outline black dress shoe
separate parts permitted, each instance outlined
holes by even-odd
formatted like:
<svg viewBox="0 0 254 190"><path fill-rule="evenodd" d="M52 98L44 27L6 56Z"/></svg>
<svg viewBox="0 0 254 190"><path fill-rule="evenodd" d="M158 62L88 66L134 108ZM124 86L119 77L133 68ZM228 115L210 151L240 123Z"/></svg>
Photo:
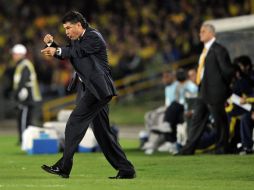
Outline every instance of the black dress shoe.
<svg viewBox="0 0 254 190"><path fill-rule="evenodd" d="M53 174L58 175L64 178L69 178L69 174L64 173L58 166L50 166L45 165L41 166L42 169L49 173Z"/></svg>
<svg viewBox="0 0 254 190"><path fill-rule="evenodd" d="M119 173L115 176L111 177L108 178L111 179L131 179L136 178L136 173L134 172L129 173L121 172L117 172Z"/></svg>

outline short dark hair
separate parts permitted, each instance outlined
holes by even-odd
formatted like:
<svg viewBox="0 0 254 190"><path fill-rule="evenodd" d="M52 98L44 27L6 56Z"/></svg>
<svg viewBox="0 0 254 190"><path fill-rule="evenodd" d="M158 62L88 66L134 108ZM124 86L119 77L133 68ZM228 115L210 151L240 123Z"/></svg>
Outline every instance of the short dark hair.
<svg viewBox="0 0 254 190"><path fill-rule="evenodd" d="M250 57L246 55L242 55L236 58L238 63L241 64L246 67L248 66L252 67L252 62Z"/></svg>
<svg viewBox="0 0 254 190"><path fill-rule="evenodd" d="M179 82L183 82L187 79L187 75L185 70L181 68L177 70L176 74L176 78Z"/></svg>
<svg viewBox="0 0 254 190"><path fill-rule="evenodd" d="M75 24L79 22L80 22L83 28L87 28L88 27L88 23L82 14L77 11L70 11L66 13L62 19L62 23L64 24L68 22L73 23L71 24Z"/></svg>

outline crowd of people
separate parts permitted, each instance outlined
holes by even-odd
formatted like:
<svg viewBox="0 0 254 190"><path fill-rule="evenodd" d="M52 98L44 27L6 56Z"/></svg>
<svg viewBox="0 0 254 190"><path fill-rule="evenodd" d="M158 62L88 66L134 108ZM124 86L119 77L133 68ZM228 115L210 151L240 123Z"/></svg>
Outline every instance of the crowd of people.
<svg viewBox="0 0 254 190"><path fill-rule="evenodd" d="M109 63L112 68L112 74L114 79L118 79L127 75L147 69L151 69L159 64L169 64L173 62L192 55L196 55L199 51L201 46L198 40L197 32L200 25L204 20L242 15L250 13L250 8L249 1L245 0L237 1L236 0L224 1L214 0L216 1L200 0L191 1L183 0L179 1L175 0L168 0L158 1L150 0L132 1L103 0L89 1L78 1L72 2L66 1L52 1L46 0L42 2L38 1L22 1L16 0L11 3L6 0L1 0L0 7L0 22L2 25L0 36L0 75L12 78L14 64L11 61L9 54L11 47L17 43L23 43L28 49L29 58L34 62L37 71L42 93L44 96L54 92L60 95L65 94L65 87L70 79L70 75L72 68L64 61L60 61L60 64L55 60L45 57L40 54L40 50L44 47L40 40L45 34L45 30L53 34L57 34L57 29L61 29L61 34L56 36L56 40L60 43L65 44L64 30L59 22L62 14L68 10L72 9L76 9L82 12L86 17L91 25L100 30L107 40L108 44ZM8 98L8 86L6 94Z"/></svg>

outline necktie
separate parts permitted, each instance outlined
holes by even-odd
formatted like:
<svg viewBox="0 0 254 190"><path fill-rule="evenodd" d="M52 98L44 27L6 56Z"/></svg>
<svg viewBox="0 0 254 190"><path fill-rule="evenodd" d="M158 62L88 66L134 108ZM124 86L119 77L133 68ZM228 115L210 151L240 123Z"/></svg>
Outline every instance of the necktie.
<svg viewBox="0 0 254 190"><path fill-rule="evenodd" d="M200 60L197 72L196 82L198 86L199 85L201 81L201 78L204 67L205 59L207 51L207 50L208 49L204 48L200 57Z"/></svg>

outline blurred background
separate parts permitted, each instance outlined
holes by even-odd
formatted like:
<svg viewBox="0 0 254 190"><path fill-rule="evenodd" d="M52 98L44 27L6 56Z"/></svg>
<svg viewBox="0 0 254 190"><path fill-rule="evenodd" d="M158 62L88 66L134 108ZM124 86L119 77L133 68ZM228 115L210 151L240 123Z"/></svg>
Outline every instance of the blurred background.
<svg viewBox="0 0 254 190"><path fill-rule="evenodd" d="M186 73L197 66L199 57L203 47L199 40L199 30L202 23L208 21L215 25L217 32L216 39L228 49L232 62L241 55L246 55L252 58L250 62L254 63L254 0L0 0L0 164L0 189L25 189L29 188L44 189L109 189L113 187L106 177L114 172L103 159L103 154L79 154L75 155L76 164L73 173L73 178L67 183L54 178L42 172L40 166L45 163L49 164L58 158L64 147L64 132L66 123L71 111L74 107L76 94L67 93L66 88L72 76L73 68L69 62L43 56L40 51L44 48L43 37L48 33L52 34L57 43L64 46L68 43L61 21L62 15L71 10L77 10L85 16L90 25L100 31L108 45L108 57L114 81L119 95L110 102L110 119L112 128L118 139L137 170L138 179L127 183L113 181L115 187L123 190L128 189L182 189L241 189L248 190L253 189L254 173L253 167L254 162L253 155L254 149L249 152L252 156L219 155L215 159L213 150L216 136L213 129L213 118L209 117L206 128L200 139L196 153L209 153L204 156L189 156L182 158L173 155L186 143L188 128L193 108L191 104L188 110L172 111L174 119L184 115L184 122L177 126L177 131L170 131L176 136L173 140L168 138L169 131L171 123L164 119L167 114L166 108L170 108L168 99L172 99L167 91L168 87L185 84L191 80L191 74L187 77ZM33 124L38 127L29 127L24 133L22 145L18 140L17 120L18 116L18 107L13 96L13 77L16 66L11 54L12 47L20 42L27 47L27 58L31 60L35 67L43 100L37 104L33 113ZM228 152L236 155L244 150L240 142L240 118L232 114L230 126L230 144ZM78 147L78 152L96 152L100 150L92 131L89 127L86 135ZM238 59L239 71L249 71L253 85L254 72L248 64L241 65L244 60ZM239 83L239 95L248 89ZM235 110L232 104L230 112ZM253 96L254 89L252 85L251 91ZM184 99L191 98L184 95ZM40 154L32 156L26 154ZM174 92L171 88L171 97ZM248 80L245 84L252 83ZM186 101L183 105L185 110Z"/></svg>
<svg viewBox="0 0 254 190"><path fill-rule="evenodd" d="M43 99L36 112L36 121L39 126L43 122L55 119L60 109L73 109L75 95L67 94L66 89L72 74L72 68L68 61L61 61L43 56L40 51L44 46L42 40L45 34L50 33L60 45L68 43L61 23L61 19L65 12L74 9L84 14L91 26L96 28L102 33L108 44L108 50L109 62L114 80L120 95L112 102L111 111L111 121L117 125L143 125L144 113L164 103L164 87L161 81L162 72L168 69L175 70L180 67L191 68L197 63L199 53L203 47L199 40L199 28L204 21L253 14L254 4L252 0L229 0L225 1L217 0L128 0L95 0L91 1L79 0L74 1L62 0L0 0L0 84L0 118L1 122L0 126L8 128L15 120L15 105L11 99L13 71L15 66L11 58L10 49L17 43L23 43L28 49L28 56L34 64L38 77ZM230 42L237 37L234 32L227 36L226 42ZM253 32L249 32L246 38L246 42L251 42L249 35L253 36ZM231 53L231 60L235 55Z"/></svg>

